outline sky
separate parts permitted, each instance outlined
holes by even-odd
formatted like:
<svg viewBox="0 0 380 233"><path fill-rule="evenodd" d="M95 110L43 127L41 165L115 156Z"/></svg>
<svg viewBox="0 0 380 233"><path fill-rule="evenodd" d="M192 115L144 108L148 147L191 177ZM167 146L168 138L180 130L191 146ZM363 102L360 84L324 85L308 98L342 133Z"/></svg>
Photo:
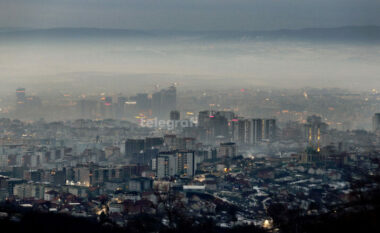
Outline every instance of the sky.
<svg viewBox="0 0 380 233"><path fill-rule="evenodd" d="M33 90L55 87L64 88L85 88L92 89L103 85L98 84L105 79L109 88L122 91L128 87L135 90L148 84L179 82L191 88L195 86L215 86L215 79L220 86L245 85L256 85L295 88L308 86L319 87L337 87L366 90L379 87L380 44L371 42L351 43L312 41L263 41L254 39L238 38L227 40L203 39L193 34L172 34L179 36L145 39L125 37L82 38L74 36L69 38L43 37L43 32L41 37L0 37L0 92L8 91L12 93L14 89L20 86ZM148 30L215 31L244 31L373 25L380 26L380 0L0 0L0 28L44 28L73 27L110 28ZM138 81L146 77L140 85Z"/></svg>
<svg viewBox="0 0 380 233"><path fill-rule="evenodd" d="M299 28L322 27L336 27L352 25L380 25L380 0L375 0L0 0L0 28L10 28L14 27L29 28L83 27L113 28L149 30L209 30L272 30L288 28L294 29Z"/></svg>

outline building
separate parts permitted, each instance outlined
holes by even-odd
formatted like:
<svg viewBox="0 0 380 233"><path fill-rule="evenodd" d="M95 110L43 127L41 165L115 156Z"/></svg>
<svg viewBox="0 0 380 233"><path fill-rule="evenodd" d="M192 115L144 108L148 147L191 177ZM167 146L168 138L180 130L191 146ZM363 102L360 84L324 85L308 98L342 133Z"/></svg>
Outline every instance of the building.
<svg viewBox="0 0 380 233"><path fill-rule="evenodd" d="M372 120L373 120L373 131L379 131L380 129L380 113L375 113Z"/></svg>
<svg viewBox="0 0 380 233"><path fill-rule="evenodd" d="M140 177L138 178L134 178L129 180L128 185L128 191L142 192L151 190L153 186L153 180L148 178Z"/></svg>
<svg viewBox="0 0 380 233"><path fill-rule="evenodd" d="M120 119L124 118L125 116L125 107L126 103L128 100L128 98L123 96L119 96L117 100L116 109L116 117Z"/></svg>
<svg viewBox="0 0 380 233"><path fill-rule="evenodd" d="M16 91L16 98L17 104L24 104L26 101L26 89L24 88L17 88Z"/></svg>
<svg viewBox="0 0 380 233"><path fill-rule="evenodd" d="M145 140L143 139L127 139L125 143L125 155L130 158L144 151L145 145Z"/></svg>
<svg viewBox="0 0 380 233"><path fill-rule="evenodd" d="M176 110L172 110L170 113L170 120L175 121L181 120L180 119L180 112Z"/></svg>
<svg viewBox="0 0 380 233"><path fill-rule="evenodd" d="M255 145L261 142L266 141L273 141L276 137L276 119L250 119L238 118L232 120L232 129L233 141L238 143L240 145Z"/></svg>
<svg viewBox="0 0 380 233"><path fill-rule="evenodd" d="M217 111L219 112L211 111L201 111L198 115L198 127L205 129L206 135L205 140L206 138L206 142L213 144L217 138L222 139L220 140L225 140L229 139L230 134L229 127L229 122L228 118L229 118L233 117L228 113L230 112Z"/></svg>
<svg viewBox="0 0 380 233"><path fill-rule="evenodd" d="M322 136L327 130L328 126L326 123L322 122L322 118L318 116L312 115L314 116L310 116L307 118L307 122L304 126L304 130L307 141L310 147L315 149L318 152L320 152L322 137Z"/></svg>
<svg viewBox="0 0 380 233"><path fill-rule="evenodd" d="M211 116L212 116L216 113L213 111L200 111L198 114L198 125L199 127L206 128L208 124L208 123L210 120Z"/></svg>
<svg viewBox="0 0 380 233"><path fill-rule="evenodd" d="M44 185L40 183L36 183L28 182L30 183L25 183L17 184L14 186L13 193L16 196L22 199L29 198L33 198L38 200L42 200L44 198L45 190L46 192L45 185Z"/></svg>
<svg viewBox="0 0 380 233"><path fill-rule="evenodd" d="M10 178L3 176L0 175L0 201L4 200L5 199L9 196L8 187L8 179Z"/></svg>
<svg viewBox="0 0 380 233"><path fill-rule="evenodd" d="M176 151L160 152L156 159L156 174L157 178L162 178L176 176L187 177L191 177L195 175L196 168L195 155L194 151L184 150L186 151Z"/></svg>
<svg viewBox="0 0 380 233"><path fill-rule="evenodd" d="M138 111L143 112L148 111L150 108L150 102L151 104L149 97L148 99L148 94L144 93L138 93L135 98L137 105L136 104Z"/></svg>
<svg viewBox="0 0 380 233"><path fill-rule="evenodd" d="M237 154L237 148L236 143L230 142L226 143L222 143L220 144L219 155L218 157L227 157L231 158L236 156Z"/></svg>
<svg viewBox="0 0 380 233"><path fill-rule="evenodd" d="M176 169L175 152L173 151L170 151L166 152L160 152L157 157L156 160L156 176L157 178L161 178L170 177L176 175Z"/></svg>
<svg viewBox="0 0 380 233"><path fill-rule="evenodd" d="M271 140L271 141L275 139L276 135L276 120L274 119L265 119L264 122L264 132L263 138L266 140Z"/></svg>
<svg viewBox="0 0 380 233"><path fill-rule="evenodd" d="M176 96L176 89L175 85L170 87L154 93L152 95L152 111L153 115L159 118L166 119L170 118L170 111L175 110L176 108L177 103Z"/></svg>
<svg viewBox="0 0 380 233"><path fill-rule="evenodd" d="M176 174L182 176L187 177L191 177L195 175L196 168L195 155L194 151L178 151L176 154L177 165L177 169Z"/></svg>
<svg viewBox="0 0 380 233"><path fill-rule="evenodd" d="M157 148L163 145L164 141L165 140L161 137L148 137L146 138L145 139L145 150L150 149Z"/></svg>

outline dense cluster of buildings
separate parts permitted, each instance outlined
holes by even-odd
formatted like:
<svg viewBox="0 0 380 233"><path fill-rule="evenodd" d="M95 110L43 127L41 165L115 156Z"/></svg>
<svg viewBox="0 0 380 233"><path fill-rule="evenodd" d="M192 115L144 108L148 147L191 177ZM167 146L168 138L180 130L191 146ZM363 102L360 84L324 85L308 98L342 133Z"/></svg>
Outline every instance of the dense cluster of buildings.
<svg viewBox="0 0 380 233"><path fill-rule="evenodd" d="M171 86L166 89L158 90L150 94L146 93L137 93L136 95L127 97L120 95L107 95L103 93L99 96L91 96L83 95L77 98L73 98L68 94L64 94L63 99L59 99L53 106L43 105L41 99L37 96L27 96L25 87L16 89L16 104L15 108L12 112L15 117L22 119L38 119L45 116L41 113L47 111L44 115L48 116L53 113L60 113L61 111L70 112L70 115L66 115L67 119L77 119L81 118L86 119L132 119L136 117L156 117L161 119L165 119L169 117L169 112L176 109L177 101L177 92L175 86ZM58 114L55 118L62 119ZM55 112L50 112L51 108Z"/></svg>
<svg viewBox="0 0 380 233"><path fill-rule="evenodd" d="M334 206L354 200L350 181L363 179L369 175L379 175L380 156L379 137L380 114L375 114L373 118L373 131L357 130L343 131L331 128L322 117L314 115L307 117L305 121L290 121L280 126L275 118L244 117L231 110L207 110L199 112L197 119L192 119L194 125L181 126L170 128L168 124L144 126L121 119L116 116L124 116L126 106L131 104L129 98L120 97L117 104L113 103L112 98L104 96L100 103L101 108L96 107L99 103L93 105L83 100L79 105L84 118L99 110L103 119L84 119L50 122L42 120L30 122L0 118L0 199L40 211L55 212L94 218L104 215L112 221L123 226L128 223L128 219L142 213L161 217L163 224L167 224L169 211L179 210L193 218L210 218L222 227L230 227L242 224L267 224L272 221L266 212L270 205L276 203L285 203L291 209L299 209L303 215L314 215L326 213ZM132 98L142 117L150 114L171 121L189 120L176 109L176 90L174 86L151 94L140 94ZM17 89L18 104L23 105L26 97L24 89Z"/></svg>

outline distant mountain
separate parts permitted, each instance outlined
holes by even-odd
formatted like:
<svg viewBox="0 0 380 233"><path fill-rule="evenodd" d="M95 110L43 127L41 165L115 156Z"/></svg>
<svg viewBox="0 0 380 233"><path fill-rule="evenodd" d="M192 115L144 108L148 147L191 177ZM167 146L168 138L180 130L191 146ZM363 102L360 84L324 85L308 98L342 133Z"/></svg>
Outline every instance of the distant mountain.
<svg viewBox="0 0 380 233"><path fill-rule="evenodd" d="M348 27L328 28L309 28L292 30L288 29L269 31L210 31L206 32L202 31L166 31L152 30L148 31L140 30L118 29L83 28L64 28L42 29L0 29L0 38L21 38L25 39L32 38L104 38L110 37L143 38L161 38L181 36L195 36L200 39L212 39L227 40L231 39L250 40L300 40L323 41L352 41L375 42L380 42L380 26L346 26Z"/></svg>

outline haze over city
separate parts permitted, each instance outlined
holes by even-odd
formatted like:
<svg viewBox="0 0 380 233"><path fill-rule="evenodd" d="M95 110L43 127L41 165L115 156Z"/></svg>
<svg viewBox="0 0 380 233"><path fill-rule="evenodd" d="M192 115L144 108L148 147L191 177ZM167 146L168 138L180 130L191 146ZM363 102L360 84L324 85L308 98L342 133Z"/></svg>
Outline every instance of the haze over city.
<svg viewBox="0 0 380 233"><path fill-rule="evenodd" d="M0 231L8 233L28 232L161 233L242 233L247 232L262 233L379 232L380 209L380 1L373 0L84 0L0 0Z"/></svg>
<svg viewBox="0 0 380 233"><path fill-rule="evenodd" d="M378 84L379 43L380 39L379 18L380 2L370 0L362 1L344 0L324 1L265 0L251 1L241 0L175 1L171 0L157 1L146 0L110 1L95 0L63 1L54 0L14 1L3 0L0 4L0 13L1 69L2 91L7 91L7 87L45 84L55 88L55 83L77 82L81 89L94 79L98 81L106 79L115 84L110 88L117 88L121 86L111 80L130 79L135 80L139 77L153 77L152 83L175 81L193 85L204 85L213 86L212 81L217 80L226 85L240 85L298 88L307 86L320 87L340 87L352 89L371 89ZM128 87L136 84L128 82ZM295 28L301 31L288 31Z"/></svg>

